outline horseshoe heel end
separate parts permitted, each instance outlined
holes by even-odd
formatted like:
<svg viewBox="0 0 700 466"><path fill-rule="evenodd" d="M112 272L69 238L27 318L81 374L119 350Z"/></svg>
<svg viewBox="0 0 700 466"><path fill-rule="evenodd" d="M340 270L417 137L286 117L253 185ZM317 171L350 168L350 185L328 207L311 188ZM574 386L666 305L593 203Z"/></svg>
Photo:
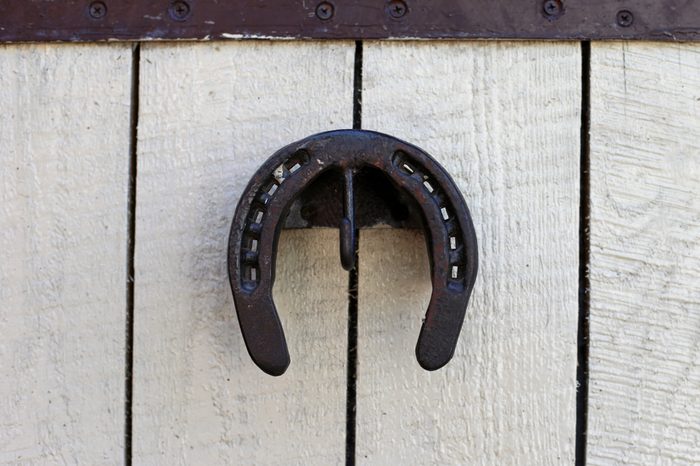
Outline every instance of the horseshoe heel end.
<svg viewBox="0 0 700 466"><path fill-rule="evenodd" d="M271 298L264 299L262 303L251 303L239 298L236 307L241 330L248 353L255 364L266 373L273 376L279 376L285 373L290 364L290 358L284 332L275 307Z"/></svg>
<svg viewBox="0 0 700 466"><path fill-rule="evenodd" d="M416 346L416 357L420 366L428 371L432 371L442 368L451 360L455 352L466 310L468 298L468 294L462 293L451 297L435 296L435 291L426 314L426 318L422 326Z"/></svg>

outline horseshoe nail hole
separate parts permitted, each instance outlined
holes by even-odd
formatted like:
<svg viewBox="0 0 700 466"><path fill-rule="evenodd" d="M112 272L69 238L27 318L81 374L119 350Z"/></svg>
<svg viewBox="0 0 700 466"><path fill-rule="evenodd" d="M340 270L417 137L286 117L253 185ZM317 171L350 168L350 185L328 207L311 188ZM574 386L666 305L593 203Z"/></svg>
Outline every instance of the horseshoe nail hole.
<svg viewBox="0 0 700 466"><path fill-rule="evenodd" d="M450 238L450 249L452 250L456 250L456 237L452 236Z"/></svg>
<svg viewBox="0 0 700 466"><path fill-rule="evenodd" d="M270 187L267 190L267 194L271 196L277 191L278 187L278 185L274 183L272 183Z"/></svg>
<svg viewBox="0 0 700 466"><path fill-rule="evenodd" d="M410 169L412 173L413 171L411 167L405 160L409 158L407 154L400 150L398 150L393 153L392 158L392 164L401 169L407 170Z"/></svg>
<svg viewBox="0 0 700 466"><path fill-rule="evenodd" d="M455 265L454 264L451 268L451 278L456 279L459 277L459 267Z"/></svg>
<svg viewBox="0 0 700 466"><path fill-rule="evenodd" d="M284 164L287 170L290 174L295 172L298 170L309 161L309 154L304 150L299 150L290 157Z"/></svg>
<svg viewBox="0 0 700 466"><path fill-rule="evenodd" d="M262 219L264 214L262 210L258 210L254 215L254 223L259 224L261 223Z"/></svg>
<svg viewBox="0 0 700 466"><path fill-rule="evenodd" d="M258 246L258 242L256 239L252 239L250 243L250 251L255 252L257 252Z"/></svg>
<svg viewBox="0 0 700 466"><path fill-rule="evenodd" d="M244 265L243 272L243 280L248 283L249 288L252 285L254 289L254 284L257 280L257 267L254 265Z"/></svg>
<svg viewBox="0 0 700 466"><path fill-rule="evenodd" d="M444 207L442 207L441 210L441 212L443 220L447 220L450 218L446 208Z"/></svg>
<svg viewBox="0 0 700 466"><path fill-rule="evenodd" d="M427 180L423 182L424 187L426 188L429 193L433 193L434 191L434 189L432 185Z"/></svg>
<svg viewBox="0 0 700 466"><path fill-rule="evenodd" d="M406 163L403 163L401 166L402 170L409 175L415 173L415 171L411 166Z"/></svg>

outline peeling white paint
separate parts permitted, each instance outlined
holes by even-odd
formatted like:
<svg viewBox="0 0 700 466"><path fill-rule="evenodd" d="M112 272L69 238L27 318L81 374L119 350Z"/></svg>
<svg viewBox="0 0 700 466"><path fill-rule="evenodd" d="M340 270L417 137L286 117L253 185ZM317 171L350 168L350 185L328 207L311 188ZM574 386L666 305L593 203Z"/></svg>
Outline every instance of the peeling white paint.
<svg viewBox="0 0 700 466"><path fill-rule="evenodd" d="M218 36L224 39L232 39L236 40L245 39L252 39L275 40L285 41L292 40L299 40L299 37L289 36L279 36L263 35L249 34L227 33L223 33Z"/></svg>

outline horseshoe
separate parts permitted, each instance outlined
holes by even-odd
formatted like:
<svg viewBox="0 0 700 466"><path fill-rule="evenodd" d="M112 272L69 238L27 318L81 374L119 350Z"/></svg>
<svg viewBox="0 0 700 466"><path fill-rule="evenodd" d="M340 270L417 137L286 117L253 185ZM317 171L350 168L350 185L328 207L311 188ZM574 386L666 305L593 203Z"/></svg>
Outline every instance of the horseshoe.
<svg viewBox="0 0 700 466"><path fill-rule="evenodd" d="M459 190L447 172L429 155L417 147L388 135L364 130L340 130L317 134L286 146L271 156L253 176L238 203L231 228L228 251L228 270L236 311L247 349L253 361L266 373L276 376L283 374L291 363L283 330L272 296L278 238L291 204L320 175L331 170L342 172L344 187L343 217L339 225L341 262L346 271L353 268L357 248L357 229L355 215L354 176L363 168L377 169L384 173L395 187L412 197L419 207L431 265L432 293L416 346L416 358L425 370L436 370L445 365L453 356L477 273L478 263L477 240L468 208Z"/></svg>

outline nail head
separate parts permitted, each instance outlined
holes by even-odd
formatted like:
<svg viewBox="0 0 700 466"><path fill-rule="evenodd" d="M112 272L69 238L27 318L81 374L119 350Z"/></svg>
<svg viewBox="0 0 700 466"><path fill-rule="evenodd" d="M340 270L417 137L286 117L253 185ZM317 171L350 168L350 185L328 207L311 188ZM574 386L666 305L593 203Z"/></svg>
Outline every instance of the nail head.
<svg viewBox="0 0 700 466"><path fill-rule="evenodd" d="M182 21L186 20L189 16L191 11L190 5L185 1L181 0L177 0L172 3L169 9L170 15L174 20L178 21Z"/></svg>
<svg viewBox="0 0 700 466"><path fill-rule="evenodd" d="M93 1L89 6L88 11L90 16L94 19L100 19L106 16L107 10L106 4L101 1Z"/></svg>
<svg viewBox="0 0 700 466"><path fill-rule="evenodd" d="M334 6L329 2L321 2L316 9L316 15L319 19L324 20L328 20L333 16L334 12Z"/></svg>
<svg viewBox="0 0 700 466"><path fill-rule="evenodd" d="M392 0L388 6L388 11L390 16L397 19L402 17L408 12L408 8L405 2L401 0Z"/></svg>
<svg viewBox="0 0 700 466"><path fill-rule="evenodd" d="M632 25L634 21L634 17L632 13L628 10L621 10L617 13L616 18L617 24L622 27L628 27Z"/></svg>

